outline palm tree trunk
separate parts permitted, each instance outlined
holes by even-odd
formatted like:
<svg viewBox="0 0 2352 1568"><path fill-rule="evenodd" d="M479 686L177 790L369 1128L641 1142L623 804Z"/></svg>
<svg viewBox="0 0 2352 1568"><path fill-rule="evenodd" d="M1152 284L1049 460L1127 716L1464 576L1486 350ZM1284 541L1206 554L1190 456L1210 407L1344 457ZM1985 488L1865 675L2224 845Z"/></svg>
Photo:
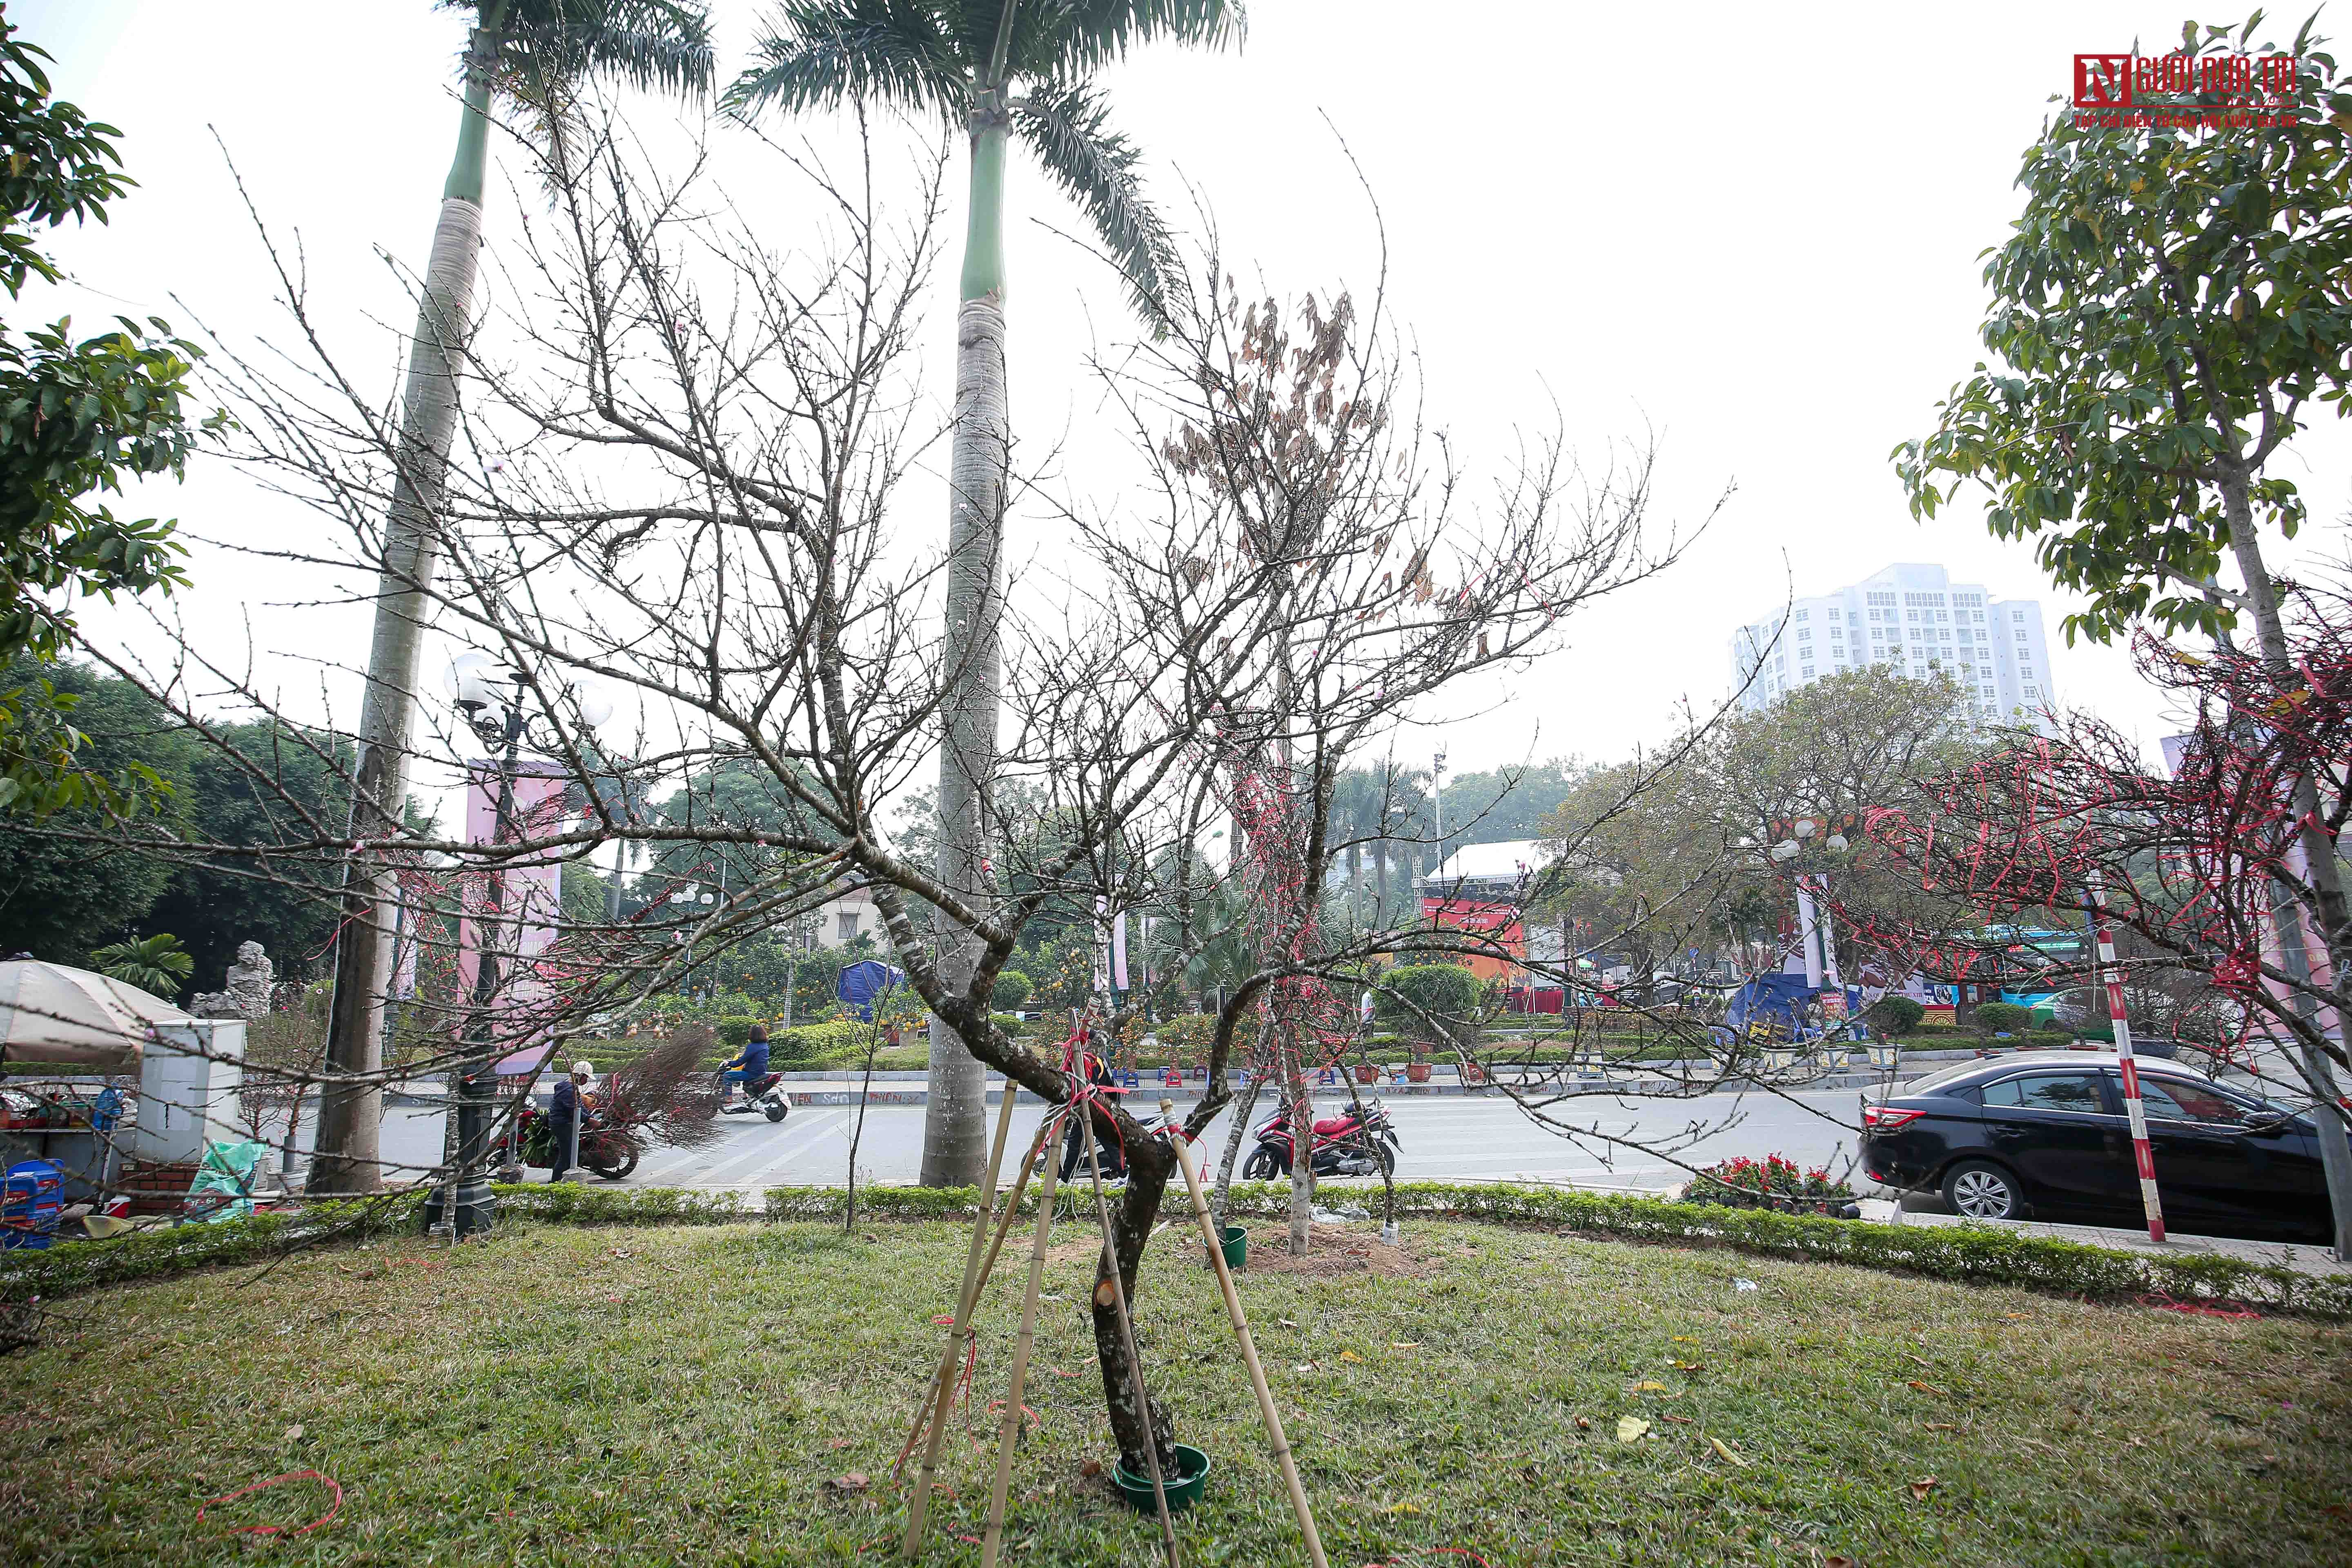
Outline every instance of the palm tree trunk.
<svg viewBox="0 0 2352 1568"><path fill-rule="evenodd" d="M1390 922L1388 909L1389 898L1388 877L1388 840L1376 840L1373 846L1373 855L1376 889L1376 904L1375 925L1377 929L1386 930Z"/></svg>
<svg viewBox="0 0 2352 1568"><path fill-rule="evenodd" d="M359 755L352 812L352 838L383 840L397 833L401 824L423 622L437 559L444 472L456 426L457 380L464 363L464 336L478 270L489 84L503 4L488 7L474 35L458 142L437 223L410 357L395 460L394 492L387 513L370 659L358 733ZM380 1186L381 1086L366 1078L381 1068L383 1010L396 881L385 861L355 856L348 865L318 1124L305 1191L313 1194L374 1191Z"/></svg>
<svg viewBox="0 0 2352 1568"><path fill-rule="evenodd" d="M1009 455L1002 220L1007 123L1001 103L983 102L971 115L971 197L957 341L957 395L951 459L940 786L940 876L974 907L986 908L991 891L984 866L990 826L988 790L994 762L999 696L1000 571ZM920 1182L929 1186L976 1185L985 1153L985 1078L982 1067L953 1028L937 1016L931 1022L927 1112ZM940 975L952 993L968 986L981 951L978 939L941 919L938 926Z"/></svg>

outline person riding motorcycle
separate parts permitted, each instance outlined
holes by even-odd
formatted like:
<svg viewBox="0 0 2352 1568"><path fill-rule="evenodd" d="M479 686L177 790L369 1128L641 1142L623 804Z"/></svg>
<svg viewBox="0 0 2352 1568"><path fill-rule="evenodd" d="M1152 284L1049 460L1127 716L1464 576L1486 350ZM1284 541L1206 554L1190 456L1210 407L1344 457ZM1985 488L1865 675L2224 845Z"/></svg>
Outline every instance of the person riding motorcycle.
<svg viewBox="0 0 2352 1568"><path fill-rule="evenodd" d="M1121 1092L1106 1060L1087 1046L1088 1035L1081 1034L1075 1069L1089 1083L1112 1093ZM1063 1155L1057 1180L1066 1184L1085 1162L1085 1138L1079 1119L1082 1112L1074 1111L1066 1118ZM1118 1140L1097 1137L1102 1173L1107 1180L1126 1175L1126 1161Z"/></svg>
<svg viewBox="0 0 2352 1568"><path fill-rule="evenodd" d="M768 1031L764 1026L755 1024L751 1029L744 1047L737 1057L725 1064L726 1070L741 1072L741 1086L747 1100L756 1100L776 1079L769 1070L771 1050Z"/></svg>

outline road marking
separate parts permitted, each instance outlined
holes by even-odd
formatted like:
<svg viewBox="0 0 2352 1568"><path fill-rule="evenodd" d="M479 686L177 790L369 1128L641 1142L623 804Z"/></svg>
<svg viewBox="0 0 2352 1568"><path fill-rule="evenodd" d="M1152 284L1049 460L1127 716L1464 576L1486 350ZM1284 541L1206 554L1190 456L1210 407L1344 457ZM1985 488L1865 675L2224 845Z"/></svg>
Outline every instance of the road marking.
<svg viewBox="0 0 2352 1568"><path fill-rule="evenodd" d="M766 1173L804 1152L808 1146L847 1120L854 1108L845 1107L822 1110L811 1123L792 1131L776 1142L721 1162L700 1173L694 1184L726 1185L754 1172Z"/></svg>

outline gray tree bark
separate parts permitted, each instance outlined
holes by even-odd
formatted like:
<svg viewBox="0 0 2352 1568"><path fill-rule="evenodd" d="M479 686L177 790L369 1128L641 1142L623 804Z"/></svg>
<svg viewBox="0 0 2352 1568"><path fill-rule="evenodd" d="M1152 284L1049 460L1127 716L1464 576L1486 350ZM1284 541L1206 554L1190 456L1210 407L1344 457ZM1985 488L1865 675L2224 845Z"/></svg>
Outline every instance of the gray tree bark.
<svg viewBox="0 0 2352 1568"><path fill-rule="evenodd" d="M451 197L442 202L409 362L397 449L394 492L387 515L368 672L357 739L359 752L352 819L353 839L384 839L401 826L424 617L440 547L440 511L447 457L455 431L465 334L477 276L482 211L474 202ZM379 1071L396 882L383 861L355 857L348 866L318 1125L305 1191L313 1195L379 1189L382 1087L363 1077Z"/></svg>
<svg viewBox="0 0 2352 1568"><path fill-rule="evenodd" d="M990 784L994 764L999 701L1003 534L1009 468L1009 426L1004 317L999 301L984 298L963 301L958 318L957 393L951 459L940 768L939 872L941 881L977 909L990 905L992 876L984 868L991 831ZM952 1027L931 1018L925 1138L919 1179L927 1186L976 1185L985 1156L985 1070ZM937 924L940 979L953 992L968 987L982 951L979 940L942 919Z"/></svg>

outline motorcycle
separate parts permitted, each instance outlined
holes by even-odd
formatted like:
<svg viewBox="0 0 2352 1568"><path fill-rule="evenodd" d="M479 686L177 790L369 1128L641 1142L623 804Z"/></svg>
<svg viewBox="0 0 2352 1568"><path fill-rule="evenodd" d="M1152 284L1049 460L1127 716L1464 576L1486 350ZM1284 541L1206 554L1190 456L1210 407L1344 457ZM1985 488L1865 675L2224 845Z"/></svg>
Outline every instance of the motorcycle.
<svg viewBox="0 0 2352 1568"><path fill-rule="evenodd" d="M1317 1175L1360 1175L1393 1173L1399 1142L1384 1104L1375 1099L1365 1103L1360 1112L1353 1105L1334 1117L1313 1121L1313 1169ZM1286 1107L1255 1129L1258 1142L1244 1163L1243 1174L1248 1180L1272 1180L1289 1173L1295 1156Z"/></svg>
<svg viewBox="0 0 2352 1568"><path fill-rule="evenodd" d="M606 1181L621 1181L632 1173L639 1162L641 1151L630 1131L607 1126L602 1113L589 1109L579 1132L577 1163ZM533 1106L525 1106L520 1112L515 1145L522 1164L552 1170L557 1155L553 1119Z"/></svg>
<svg viewBox="0 0 2352 1568"><path fill-rule="evenodd" d="M1063 1134L1063 1152L1057 1181L1066 1186L1076 1178L1087 1180L1083 1135L1075 1113L1065 1121ZM1097 1143L1103 1177L1106 1182L1124 1181L1129 1172L1124 1151L1116 1140ZM1156 1111L1135 1116L1147 1137L1163 1140L1177 1122Z"/></svg>
<svg viewBox="0 0 2352 1568"><path fill-rule="evenodd" d="M719 1097L721 1113L730 1115L761 1111L772 1124L783 1121L790 1111L791 1101L782 1086L782 1073L770 1072L761 1076L757 1082L748 1082L742 1069L723 1069L718 1075L714 1086ZM743 1101L735 1104L730 1096L738 1086L743 1089Z"/></svg>

